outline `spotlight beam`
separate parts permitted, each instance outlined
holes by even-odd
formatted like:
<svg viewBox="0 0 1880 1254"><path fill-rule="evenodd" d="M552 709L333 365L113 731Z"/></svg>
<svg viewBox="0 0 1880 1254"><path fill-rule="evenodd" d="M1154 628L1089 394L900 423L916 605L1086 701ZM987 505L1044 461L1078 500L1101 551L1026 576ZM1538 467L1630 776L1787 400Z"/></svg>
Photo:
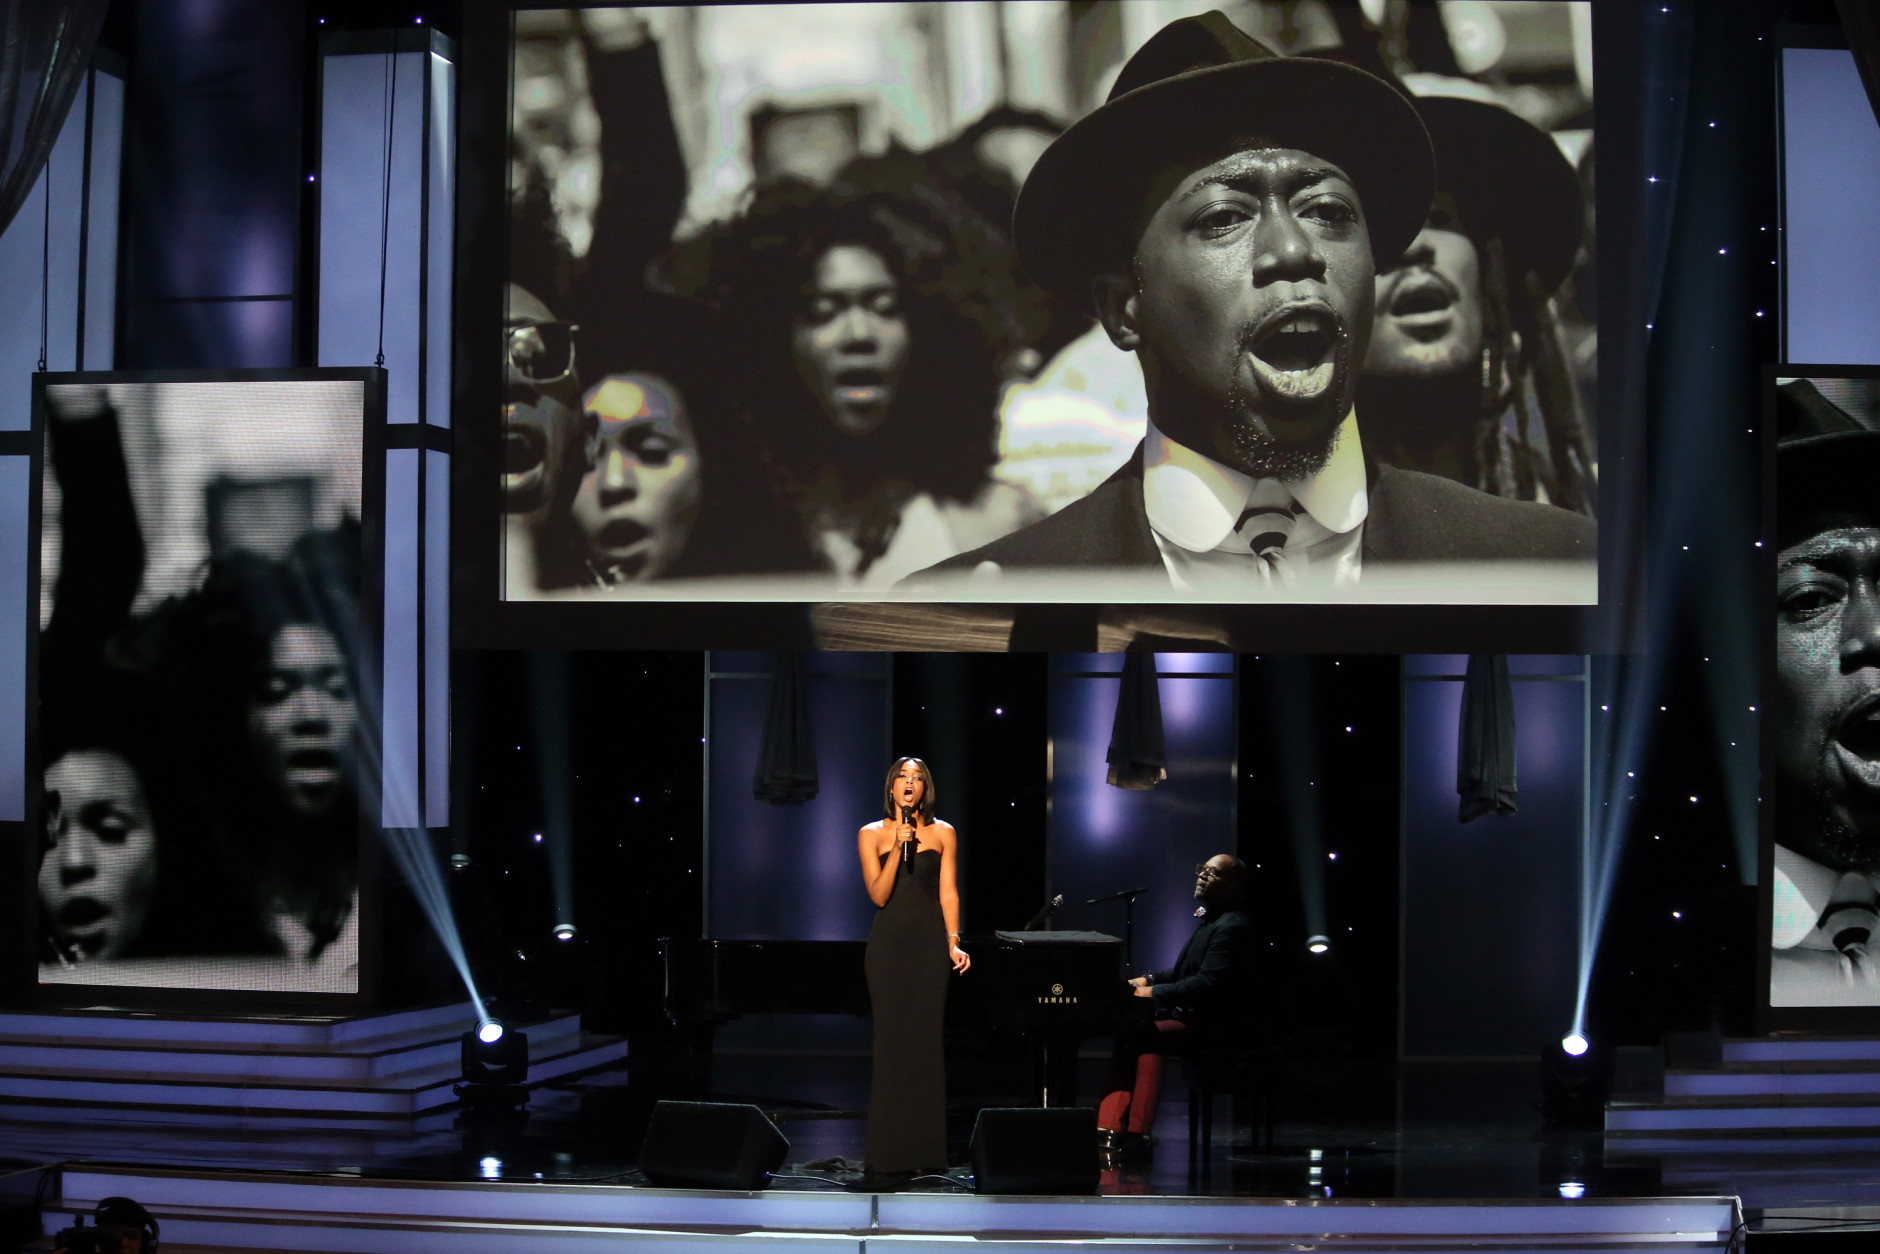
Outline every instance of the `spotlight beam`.
<svg viewBox="0 0 1880 1254"><path fill-rule="evenodd" d="M1307 660L1281 657L1269 660L1271 710L1280 733L1274 737L1281 763L1282 790L1288 815L1294 858L1307 935L1320 938L1329 934L1324 883L1323 821L1315 784L1319 763L1316 736L1318 710Z"/></svg>
<svg viewBox="0 0 1880 1254"><path fill-rule="evenodd" d="M488 1017L474 979L450 901L449 892L427 828L379 828L381 840L410 887L418 905L461 980L479 1021ZM377 787L384 767L382 706L374 685L364 683L359 694L359 747L361 774L361 804L366 815L382 816L382 798Z"/></svg>
<svg viewBox="0 0 1880 1254"><path fill-rule="evenodd" d="M530 712L533 726L543 819L542 835L548 859L555 922L571 925L573 920L571 686L567 654L557 651L532 651L525 656L531 691Z"/></svg>

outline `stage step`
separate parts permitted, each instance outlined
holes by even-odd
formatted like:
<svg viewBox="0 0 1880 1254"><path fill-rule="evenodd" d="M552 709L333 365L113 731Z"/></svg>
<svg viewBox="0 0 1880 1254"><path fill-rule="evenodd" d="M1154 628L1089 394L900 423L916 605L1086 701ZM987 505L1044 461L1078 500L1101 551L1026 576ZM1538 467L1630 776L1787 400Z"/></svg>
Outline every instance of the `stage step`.
<svg viewBox="0 0 1880 1254"><path fill-rule="evenodd" d="M223 1020L77 1012L49 1012L0 1016L0 1103L73 1105L128 1109L241 1113L246 1116L367 1121L411 1117L455 1102L453 1086L461 1077L461 1035L476 1022L471 1005L464 1004L344 1019ZM531 1084L560 1079L618 1062L627 1056L624 1039L584 1034L575 1015L563 1014L537 1024L516 1025L529 1036Z"/></svg>
<svg viewBox="0 0 1880 1254"><path fill-rule="evenodd" d="M1768 1038L1728 1040L1721 1043L1721 1066L1706 1069L1675 1068L1665 1071L1662 1097L1642 1101L1635 1095L1608 1103L1605 1124L1607 1134L1622 1137L1656 1137L1845 1138L1864 1132L1880 1132L1880 1038L1808 1034L1785 1034Z"/></svg>
<svg viewBox="0 0 1880 1254"><path fill-rule="evenodd" d="M1733 1199L1711 1197L1590 1200L1424 1201L1125 1196L1091 1197L984 1197L931 1192L853 1193L834 1190L700 1191L554 1182L394 1181L335 1176L65 1168L60 1202L46 1214L48 1227L110 1195L134 1197L160 1219L166 1249L332 1251L359 1254L434 1248L464 1252L749 1249L760 1246L860 1254L867 1250L1043 1250L1073 1240L1080 1249L1140 1251L1149 1246L1199 1253L1228 1249L1427 1250L1492 1247L1497 1250L1724 1250L1739 1216Z"/></svg>

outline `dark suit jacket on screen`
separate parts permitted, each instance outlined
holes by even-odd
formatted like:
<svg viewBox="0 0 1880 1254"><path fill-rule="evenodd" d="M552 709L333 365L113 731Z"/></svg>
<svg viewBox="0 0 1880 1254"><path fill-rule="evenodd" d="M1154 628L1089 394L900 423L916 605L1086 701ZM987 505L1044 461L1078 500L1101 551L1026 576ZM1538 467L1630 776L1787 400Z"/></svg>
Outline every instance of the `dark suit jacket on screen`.
<svg viewBox="0 0 1880 1254"><path fill-rule="evenodd" d="M1433 561L1596 559L1598 526L1589 518L1555 506L1492 496L1441 477L1367 461L1368 510L1360 556L1364 566ZM990 560L1006 568L1164 567L1148 520L1142 494L1142 446L1128 462L1089 494L1037 523L931 568L938 571L969 571Z"/></svg>

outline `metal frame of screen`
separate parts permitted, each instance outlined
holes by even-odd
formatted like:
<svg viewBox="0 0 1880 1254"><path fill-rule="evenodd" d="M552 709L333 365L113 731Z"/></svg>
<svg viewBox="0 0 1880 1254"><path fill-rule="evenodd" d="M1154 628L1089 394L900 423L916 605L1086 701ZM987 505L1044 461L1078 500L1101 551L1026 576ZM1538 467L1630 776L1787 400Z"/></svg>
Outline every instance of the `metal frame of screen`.
<svg viewBox="0 0 1880 1254"><path fill-rule="evenodd" d="M149 371L38 373L32 376L31 485L27 580L26 779L36 779L40 770L37 716L41 481L45 437L44 388L50 384L90 383L107 384L326 382L359 380L364 386L361 438L361 552L359 604L363 640L369 655L360 661L359 672L368 684L380 683L383 653L385 462L385 372L377 367L195 371ZM376 1004L379 988L380 863L375 815L360 807L359 986L355 994L120 986L103 984L20 986L17 976L4 987L9 998L45 1007L109 1004L121 1008L181 1012L332 1012L364 1009ZM23 837L38 830L37 790L29 787L22 836L16 843L17 907L29 933L38 914L34 895L36 841Z"/></svg>
<svg viewBox="0 0 1880 1254"><path fill-rule="evenodd" d="M1249 651L1582 653L1612 651L1645 594L1643 509L1646 487L1643 378L1648 314L1634 259L1643 247L1643 141L1635 121L1643 105L1642 13L1634 6L1593 0L1599 251L1600 396L1598 418L1601 521L1597 605L1209 605L1196 607L1193 632L1179 632L1154 647L1180 648L1190 637L1228 638ZM840 648L817 631L810 602L507 602L500 598L501 432L495 420L503 392L500 340L508 266L508 163L514 13L547 6L525 0L465 0L461 32L454 392L453 624L458 648ZM1089 652L1097 647L1102 604L981 606L1014 614L1009 649ZM1168 622L1183 607L1137 607ZM885 605L900 617L921 612L919 603Z"/></svg>
<svg viewBox="0 0 1880 1254"><path fill-rule="evenodd" d="M1880 385L1880 365L1836 365L1787 363L1765 366L1763 384L1761 534L1771 538L1759 553L1757 572L1762 590L1752 610L1760 616L1758 635L1761 670L1758 701L1761 778L1765 781L1759 809L1759 830L1754 1001L1759 1029L1843 1032L1873 1031L1880 1023L1880 1000L1870 1006L1842 1007L1772 1006L1770 991L1772 952L1774 854L1776 821L1774 738L1769 731L1775 694L1775 647L1776 511L1777 501L1775 388L1777 379L1871 379Z"/></svg>

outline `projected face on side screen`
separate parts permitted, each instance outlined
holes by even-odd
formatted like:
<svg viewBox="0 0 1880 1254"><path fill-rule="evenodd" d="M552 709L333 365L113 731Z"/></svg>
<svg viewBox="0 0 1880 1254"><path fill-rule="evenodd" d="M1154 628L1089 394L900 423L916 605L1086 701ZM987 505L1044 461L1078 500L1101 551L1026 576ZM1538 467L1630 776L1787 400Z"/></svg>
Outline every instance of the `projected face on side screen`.
<svg viewBox="0 0 1880 1254"><path fill-rule="evenodd" d="M293 624L280 629L270 645L268 665L248 703L249 732L261 768L278 795L291 812L307 818L325 814L347 792L358 711L343 652L329 630L313 624Z"/></svg>
<svg viewBox="0 0 1880 1254"><path fill-rule="evenodd" d="M1375 374L1425 376L1476 368L1483 341L1483 319L1480 286L1480 260L1474 243L1455 226L1454 212L1440 195L1428 225L1419 233L1397 267L1376 277L1375 287L1376 312L1371 340L1364 364L1365 371Z"/></svg>
<svg viewBox="0 0 1880 1254"><path fill-rule="evenodd" d="M1834 870L1880 870L1880 527L1851 526L1826 529L1780 551L1777 563L1776 682L1775 738L1778 779L1784 790L1779 836L1781 843Z"/></svg>
<svg viewBox="0 0 1880 1254"><path fill-rule="evenodd" d="M835 426L848 435L865 435L880 426L891 409L910 350L909 328L901 307L900 289L883 258L870 248L840 244L824 253L817 263L793 327L792 347L801 380Z"/></svg>
<svg viewBox="0 0 1880 1254"><path fill-rule="evenodd" d="M596 456L575 494L570 512L586 543L588 562L598 578L609 585L658 578L682 553L699 509L701 488L699 450L683 399L674 387L653 375L612 375L586 395L587 411L598 420Z"/></svg>
<svg viewBox="0 0 1880 1254"><path fill-rule="evenodd" d="M68 751L45 770L45 825L47 844L39 867L38 892L42 914L62 955L69 960L106 960L118 957L141 934L156 890L158 865L155 825L137 770L118 753L101 749Z"/></svg>

